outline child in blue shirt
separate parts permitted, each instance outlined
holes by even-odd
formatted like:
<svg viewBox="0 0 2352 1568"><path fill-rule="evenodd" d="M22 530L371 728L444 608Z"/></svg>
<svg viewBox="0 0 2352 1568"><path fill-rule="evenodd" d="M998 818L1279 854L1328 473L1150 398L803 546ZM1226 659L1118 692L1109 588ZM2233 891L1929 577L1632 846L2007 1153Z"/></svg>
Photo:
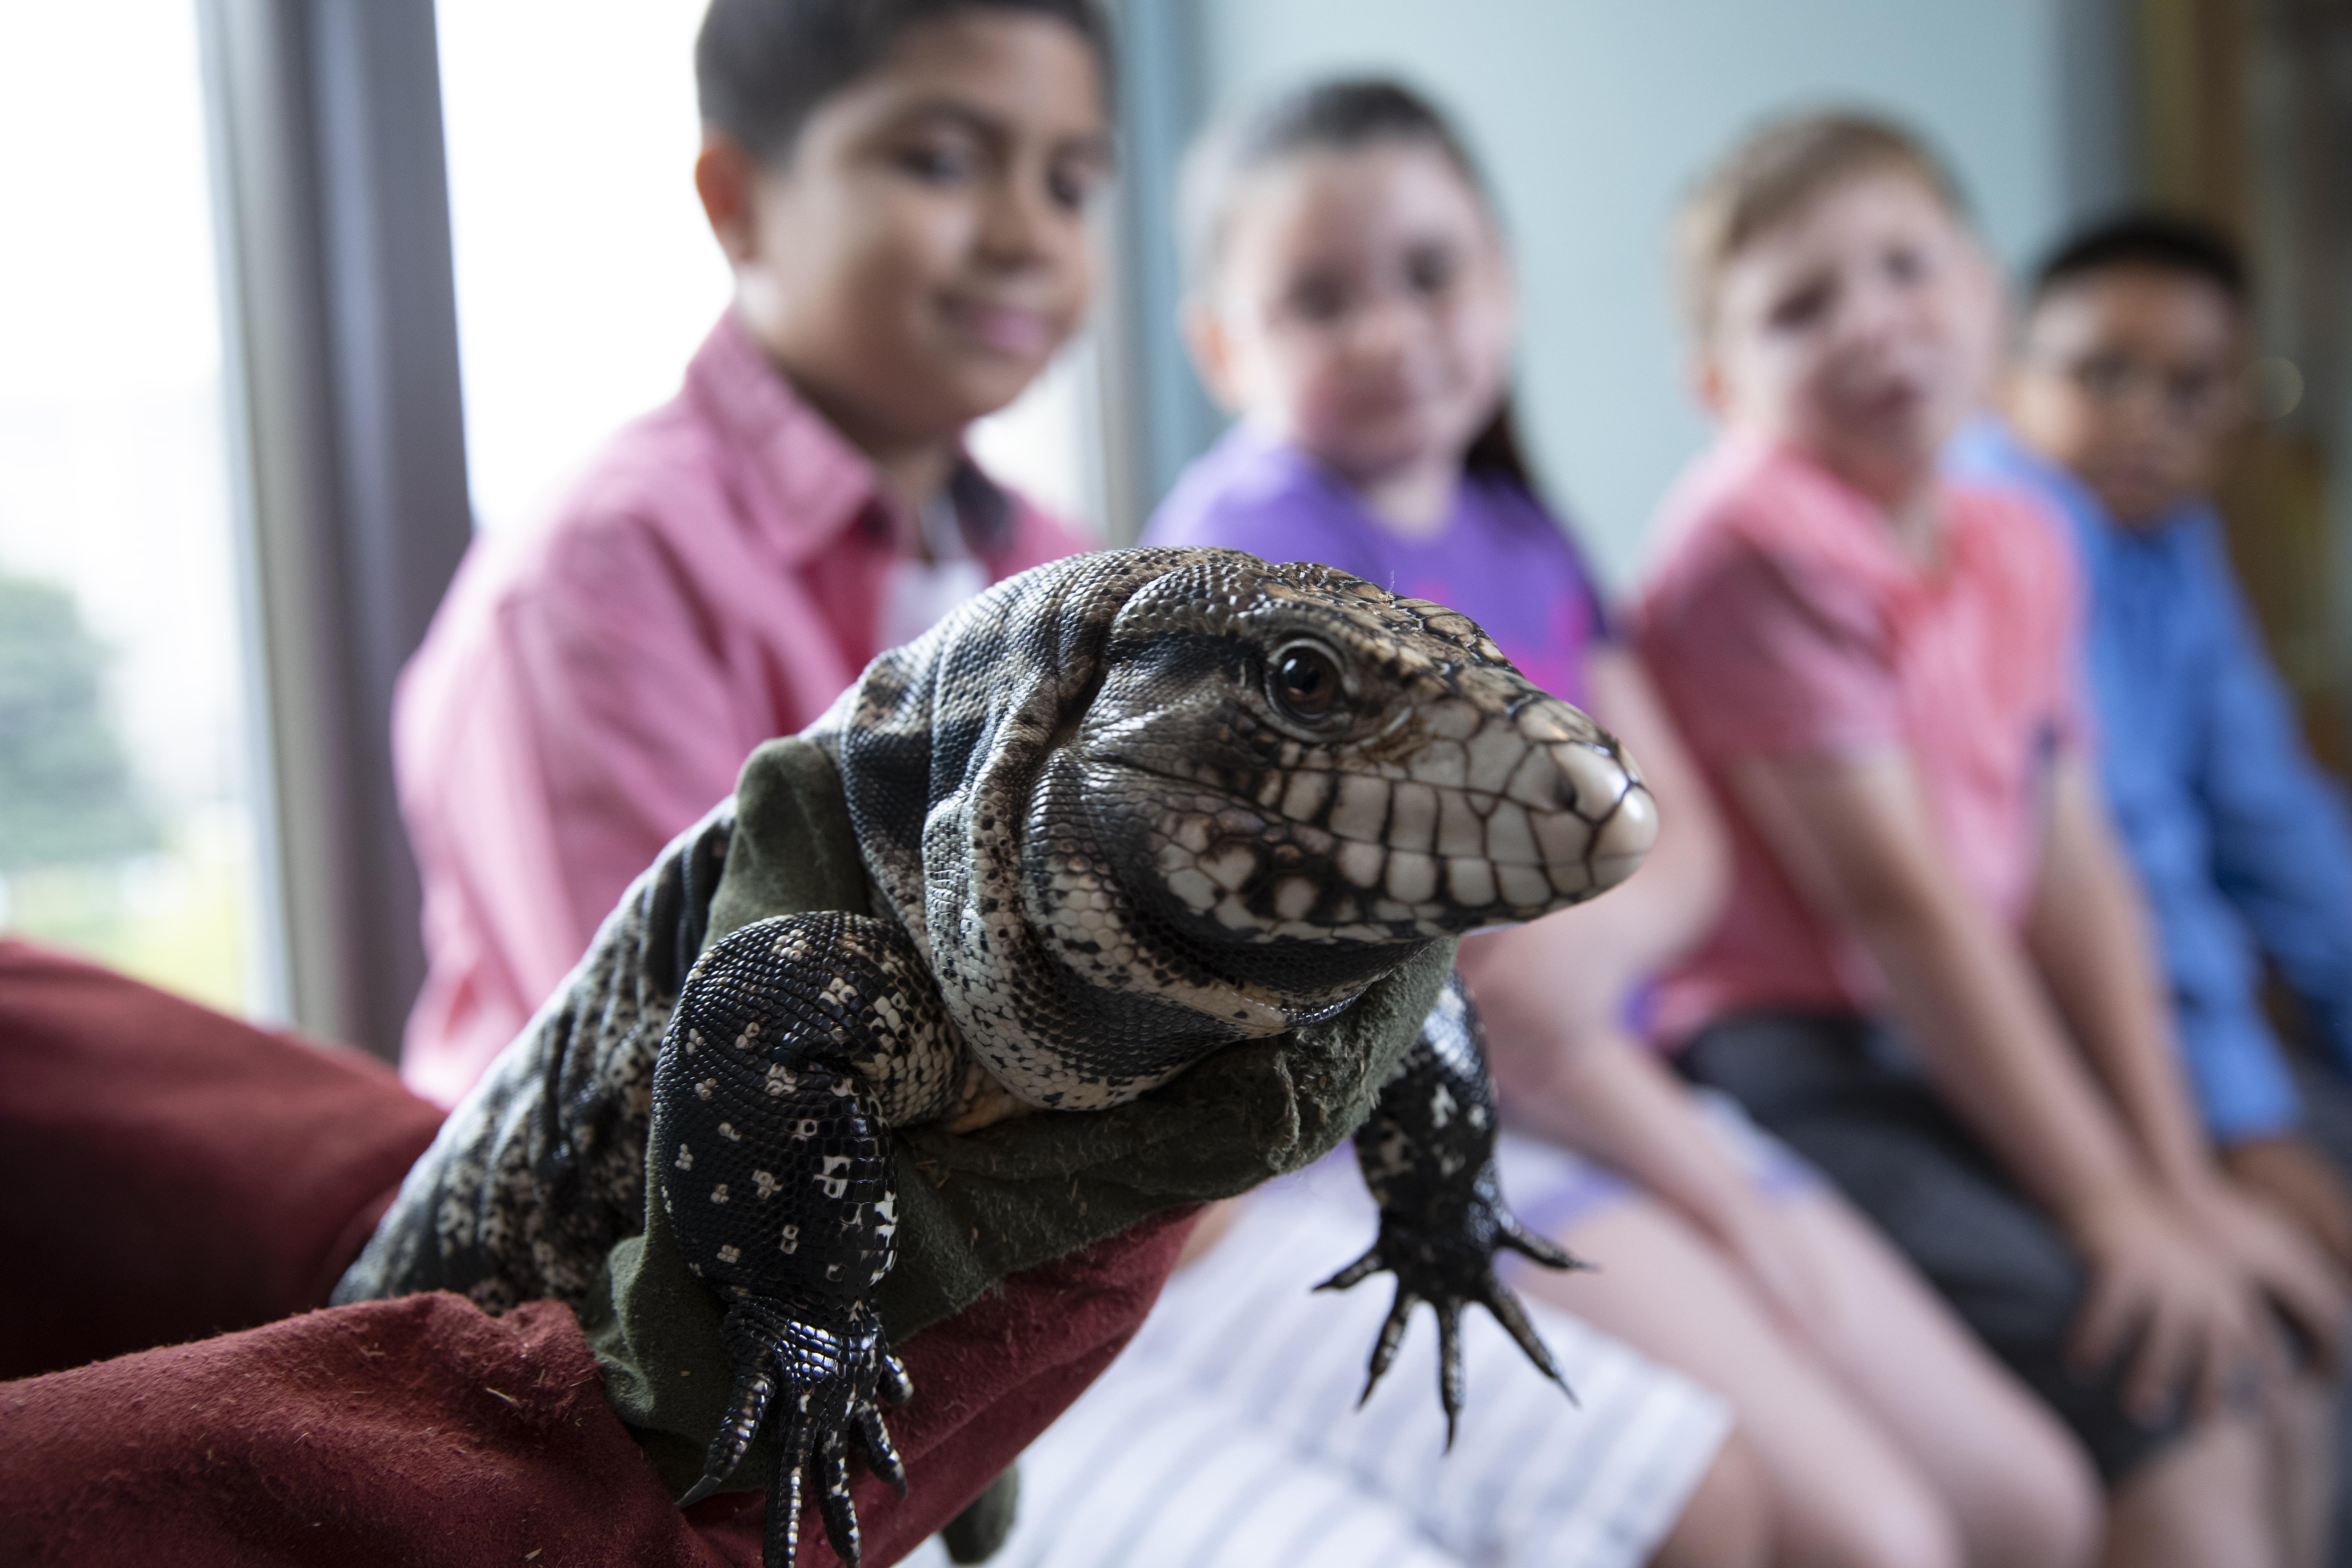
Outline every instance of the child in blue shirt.
<svg viewBox="0 0 2352 1568"><path fill-rule="evenodd" d="M2352 1071L2352 833L2341 795L2304 750L2290 694L2268 659L2233 580L2210 496L2243 417L2248 299L2242 266L2227 242L2201 226L2166 217L2136 215L2103 225L2065 244L2039 271L2024 316L2021 352L2005 390L2006 429L1988 420L1963 442L1957 459L1970 474L2023 485L2065 519L2082 554L2090 597L2086 654L2109 805L2147 897L2173 1000L2179 1044L2207 1127L2236 1176L2293 1214L2341 1263L2352 1268L2352 1191L2305 1131L2304 1093L2343 1100L2339 1086L2298 1083L2261 1004L2266 961L2297 1000L2305 1033L2338 1072Z"/></svg>

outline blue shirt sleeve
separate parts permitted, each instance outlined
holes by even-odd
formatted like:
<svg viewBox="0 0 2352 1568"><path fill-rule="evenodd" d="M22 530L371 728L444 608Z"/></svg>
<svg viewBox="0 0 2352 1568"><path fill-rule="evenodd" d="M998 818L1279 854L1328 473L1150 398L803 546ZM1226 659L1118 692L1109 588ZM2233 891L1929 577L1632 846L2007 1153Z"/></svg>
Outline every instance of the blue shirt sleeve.
<svg viewBox="0 0 2352 1568"><path fill-rule="evenodd" d="M2302 1099L2279 1044L2252 995L2209 996L2192 990L2176 993L2176 1026L2181 1042L2183 1068L2210 1136L2222 1147L2290 1132L2303 1119Z"/></svg>
<svg viewBox="0 0 2352 1568"><path fill-rule="evenodd" d="M2320 771L2304 747L2291 697L2267 658L2250 616L2237 595L2218 532L2207 524L2198 541L2201 578L2212 587L2221 625L2203 712L2198 786L2209 815L2216 880L2308 1013L2310 1022L2339 1069L2352 1071L2352 827L2341 793Z"/></svg>

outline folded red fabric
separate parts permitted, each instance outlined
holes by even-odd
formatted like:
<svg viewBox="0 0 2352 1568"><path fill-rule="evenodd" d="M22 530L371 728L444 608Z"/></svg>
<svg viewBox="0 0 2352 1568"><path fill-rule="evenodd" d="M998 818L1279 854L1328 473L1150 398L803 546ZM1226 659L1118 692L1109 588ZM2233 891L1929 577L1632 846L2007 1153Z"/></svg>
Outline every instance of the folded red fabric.
<svg viewBox="0 0 2352 1568"><path fill-rule="evenodd" d="M541 1564L757 1565L765 1505L755 1493L719 1498L681 1515L604 1398L595 1361L569 1310L542 1300L494 1319L453 1294L438 1293L310 1312L263 1327L0 1385L0 1561L77 1565L142 1561L200 1568L270 1564ZM905 1501L869 1476L856 1489L868 1563L895 1563L953 1517L1108 1364L1144 1315L1189 1226L1171 1218L1017 1278L1006 1290L914 1338L904 1352L919 1396L890 1418L912 1481ZM834 1566L813 1513L803 1521L803 1563Z"/></svg>
<svg viewBox="0 0 2352 1568"><path fill-rule="evenodd" d="M166 1563L199 1568L230 1564L615 1563L704 1565L749 1561L705 1540L677 1510L604 1399L595 1363L568 1310L540 1301L497 1319L445 1292L316 1311L250 1330L0 1385L0 1560L61 1564Z"/></svg>
<svg viewBox="0 0 2352 1568"><path fill-rule="evenodd" d="M440 1122L439 1110L405 1091L388 1069L359 1053L250 1026L105 969L19 942L0 941L0 1250L14 1281L0 1296L0 1377L15 1377L257 1325L321 1305Z"/></svg>
<svg viewBox="0 0 2352 1568"><path fill-rule="evenodd" d="M0 1209L0 1247L13 1278L0 1300L0 1355L11 1374L62 1367L0 1386L0 1561L94 1564L140 1560L185 1564L758 1563L765 1503L755 1495L718 1497L682 1516L604 1396L596 1362L570 1310L540 1301L497 1319L446 1293L319 1310L438 1117L366 1058L241 1025L95 967L14 942L0 942L0 1177L18 1197ZM902 1346L918 1397L889 1418L913 1483L905 1501L869 1476L856 1489L869 1564L896 1562L957 1513L1108 1365L1147 1313L1191 1226L1181 1210L1030 1271ZM813 1514L803 1521L803 1563L833 1564Z"/></svg>

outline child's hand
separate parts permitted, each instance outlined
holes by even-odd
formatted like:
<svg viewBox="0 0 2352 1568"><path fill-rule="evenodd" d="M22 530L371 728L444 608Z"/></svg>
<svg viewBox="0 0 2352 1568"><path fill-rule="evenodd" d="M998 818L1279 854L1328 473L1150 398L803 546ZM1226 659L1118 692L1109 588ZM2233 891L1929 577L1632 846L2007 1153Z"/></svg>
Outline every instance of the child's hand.
<svg viewBox="0 0 2352 1568"><path fill-rule="evenodd" d="M2150 1196L2134 1192L2092 1211L2076 1227L2076 1237L2092 1268L2091 1289L2072 1336L2069 1356L2086 1376L2106 1368L2136 1334L2138 1344L2124 1385L2125 1407L2137 1418L2152 1424L2164 1418L2187 1391L2198 1415L2210 1415L2262 1383L2276 1365L2274 1337L2265 1334L2252 1282L2236 1258L2223 1253L2185 1218Z"/></svg>
<svg viewBox="0 0 2352 1568"><path fill-rule="evenodd" d="M2290 1326L2325 1371L2332 1372L2338 1363L2352 1300L2352 1282L2297 1229L2289 1216L2260 1195L2231 1182L2216 1182L2190 1201L2190 1212L2200 1231L2215 1247L2237 1264Z"/></svg>
<svg viewBox="0 0 2352 1568"><path fill-rule="evenodd" d="M2287 1134L2248 1141L2222 1152L2222 1164L2235 1183L2284 1213L2327 1252L2339 1269L2352 1271L2352 1188L2326 1154L2304 1137Z"/></svg>

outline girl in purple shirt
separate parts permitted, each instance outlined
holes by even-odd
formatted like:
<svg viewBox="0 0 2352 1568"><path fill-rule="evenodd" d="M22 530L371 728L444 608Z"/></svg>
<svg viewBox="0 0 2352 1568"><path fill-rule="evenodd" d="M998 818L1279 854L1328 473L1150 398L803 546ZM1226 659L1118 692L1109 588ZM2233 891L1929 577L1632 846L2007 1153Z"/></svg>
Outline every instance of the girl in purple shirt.
<svg viewBox="0 0 2352 1568"><path fill-rule="evenodd" d="M1205 143L1186 173L1187 338L1206 384L1241 423L1186 474L1150 524L1148 543L1229 545L1276 560L1317 560L1471 615L1535 681L1591 711L1638 756L1661 805L1661 841L1639 875L1603 900L1464 944L1459 963L1486 1019L1507 1122L1501 1173L1515 1206L1606 1272L1525 1282L1525 1288L1714 1389L1732 1405L1745 1437L1746 1486L1768 1493L1774 1559L1845 1564L1981 1561L2055 1565L2085 1557L2096 1520L2082 1461L2018 1386L1967 1338L1898 1258L1811 1171L1730 1111L1695 1100L1633 1037L1624 1020L1645 979L1704 938L1726 890L1722 829L1633 651L1617 641L1565 530L1539 500L1513 438L1507 396L1515 316L1510 263L1485 188L1459 141L1429 106L1391 83L1312 88Z"/></svg>
<svg viewBox="0 0 2352 1568"><path fill-rule="evenodd" d="M1359 493L1305 450L1245 420L1189 468L1149 525L1146 542L1228 546L1278 559L1320 561L1404 595L1448 605L1472 616L1528 679L1566 701L1586 706L1585 664L1591 646L1611 637L1601 602L1569 537L1513 466L1464 470L1445 512L1428 531L1405 531L1370 512Z"/></svg>

